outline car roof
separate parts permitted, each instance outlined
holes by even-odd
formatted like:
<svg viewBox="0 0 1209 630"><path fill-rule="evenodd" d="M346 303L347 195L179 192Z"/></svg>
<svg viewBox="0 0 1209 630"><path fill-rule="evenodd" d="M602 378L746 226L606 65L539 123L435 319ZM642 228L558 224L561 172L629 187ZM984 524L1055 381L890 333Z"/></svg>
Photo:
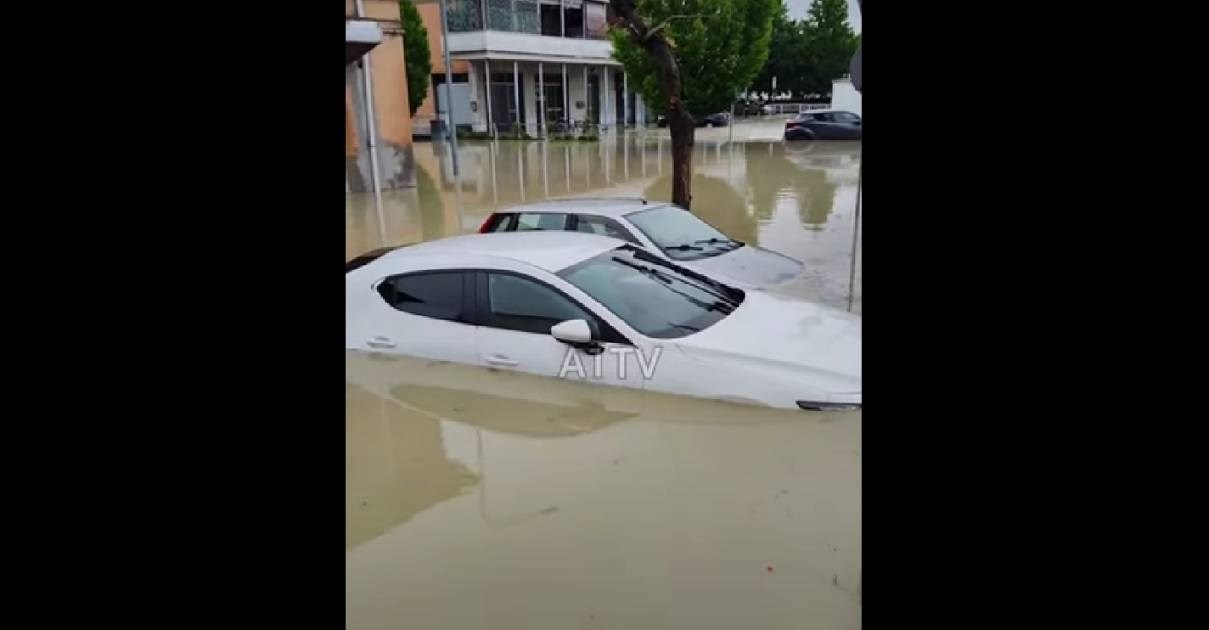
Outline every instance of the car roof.
<svg viewBox="0 0 1209 630"><path fill-rule="evenodd" d="M812 109L799 112L799 115L809 114L824 113L854 113L847 110L828 108L822 109Z"/></svg>
<svg viewBox="0 0 1209 630"><path fill-rule="evenodd" d="M482 234L471 234L424 242L397 249L383 256L381 260L401 260L427 256L444 257L452 255L469 257L473 256L503 258L528 264L551 272L555 272L602 253L627 244L622 240L600 235L577 232L532 230L519 232L497 232Z"/></svg>
<svg viewBox="0 0 1209 630"><path fill-rule="evenodd" d="M649 209L671 205L667 202L649 202L640 198L564 198L517 205L499 209L494 213L576 213L589 214L615 218L640 210Z"/></svg>

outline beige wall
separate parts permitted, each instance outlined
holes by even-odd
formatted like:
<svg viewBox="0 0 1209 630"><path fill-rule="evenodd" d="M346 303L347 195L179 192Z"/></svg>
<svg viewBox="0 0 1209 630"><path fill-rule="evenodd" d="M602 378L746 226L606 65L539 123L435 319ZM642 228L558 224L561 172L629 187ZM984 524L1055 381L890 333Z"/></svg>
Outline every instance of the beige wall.
<svg viewBox="0 0 1209 630"><path fill-rule="evenodd" d="M383 41L371 50L368 56L372 67L374 122L378 138L378 153L382 169L382 183L385 188L414 185L412 149L412 127L407 88L405 58L398 0L364 0L365 19L378 21L383 33ZM349 180L366 180L364 156L358 157L365 145L364 138L358 138L357 117L364 113L352 110L361 99L354 98L351 91L357 88L358 79L346 87L346 160L362 175ZM353 14L353 0L346 0L346 17Z"/></svg>
<svg viewBox="0 0 1209 630"><path fill-rule="evenodd" d="M382 24L384 41L372 50L370 56L373 69L374 99L379 133L385 139L404 146L411 144L411 124L407 90L405 61L398 4L397 0L364 0L366 17L379 20L389 20L388 24Z"/></svg>

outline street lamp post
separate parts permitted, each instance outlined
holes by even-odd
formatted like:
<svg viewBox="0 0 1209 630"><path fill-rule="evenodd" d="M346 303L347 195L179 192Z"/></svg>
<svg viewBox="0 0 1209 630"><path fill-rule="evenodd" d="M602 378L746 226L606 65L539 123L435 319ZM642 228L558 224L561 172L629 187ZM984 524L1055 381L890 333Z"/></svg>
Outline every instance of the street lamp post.
<svg viewBox="0 0 1209 630"><path fill-rule="evenodd" d="M453 105L451 61L449 51L446 0L441 0L440 4L443 54L445 67L446 102L446 122L451 143L453 173L455 178L460 178L458 153L457 132L452 113Z"/></svg>

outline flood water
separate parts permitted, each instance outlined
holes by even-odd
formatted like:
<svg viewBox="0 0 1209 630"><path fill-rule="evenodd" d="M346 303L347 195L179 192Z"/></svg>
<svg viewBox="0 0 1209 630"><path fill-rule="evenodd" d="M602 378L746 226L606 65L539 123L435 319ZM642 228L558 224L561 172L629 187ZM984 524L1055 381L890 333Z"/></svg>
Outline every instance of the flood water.
<svg viewBox="0 0 1209 630"><path fill-rule="evenodd" d="M445 363L348 352L346 373L346 555L348 629L421 628L859 628L861 596L860 499L861 414L781 411L593 385ZM371 249L475 231L491 210L516 203L568 196L637 196L666 200L670 194L670 142L665 132L632 133L602 143L466 143L461 148L461 178L454 179L449 153L428 143L416 143L417 189L384 192L380 213L372 195L349 195L346 209L348 258ZM812 300L848 309L860 146L787 146L779 140L781 121L736 125L733 144L728 129L699 130L694 155L693 211L732 237L806 261L808 274L787 291ZM852 310L860 312L859 242Z"/></svg>

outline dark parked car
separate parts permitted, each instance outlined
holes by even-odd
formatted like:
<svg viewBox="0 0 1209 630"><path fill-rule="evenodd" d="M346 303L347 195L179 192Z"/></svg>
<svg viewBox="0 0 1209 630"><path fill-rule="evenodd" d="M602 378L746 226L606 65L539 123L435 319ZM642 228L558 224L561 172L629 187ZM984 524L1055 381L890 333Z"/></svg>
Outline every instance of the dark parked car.
<svg viewBox="0 0 1209 630"><path fill-rule="evenodd" d="M832 110L813 110L800 113L786 123L784 134L785 140L860 140L862 136L861 117L851 112Z"/></svg>
<svg viewBox="0 0 1209 630"><path fill-rule="evenodd" d="M721 112L696 118L695 121L697 126L712 127L725 126L729 124L731 115L727 112ZM667 127L667 120L665 115L659 114L656 119L656 122L659 127Z"/></svg>

